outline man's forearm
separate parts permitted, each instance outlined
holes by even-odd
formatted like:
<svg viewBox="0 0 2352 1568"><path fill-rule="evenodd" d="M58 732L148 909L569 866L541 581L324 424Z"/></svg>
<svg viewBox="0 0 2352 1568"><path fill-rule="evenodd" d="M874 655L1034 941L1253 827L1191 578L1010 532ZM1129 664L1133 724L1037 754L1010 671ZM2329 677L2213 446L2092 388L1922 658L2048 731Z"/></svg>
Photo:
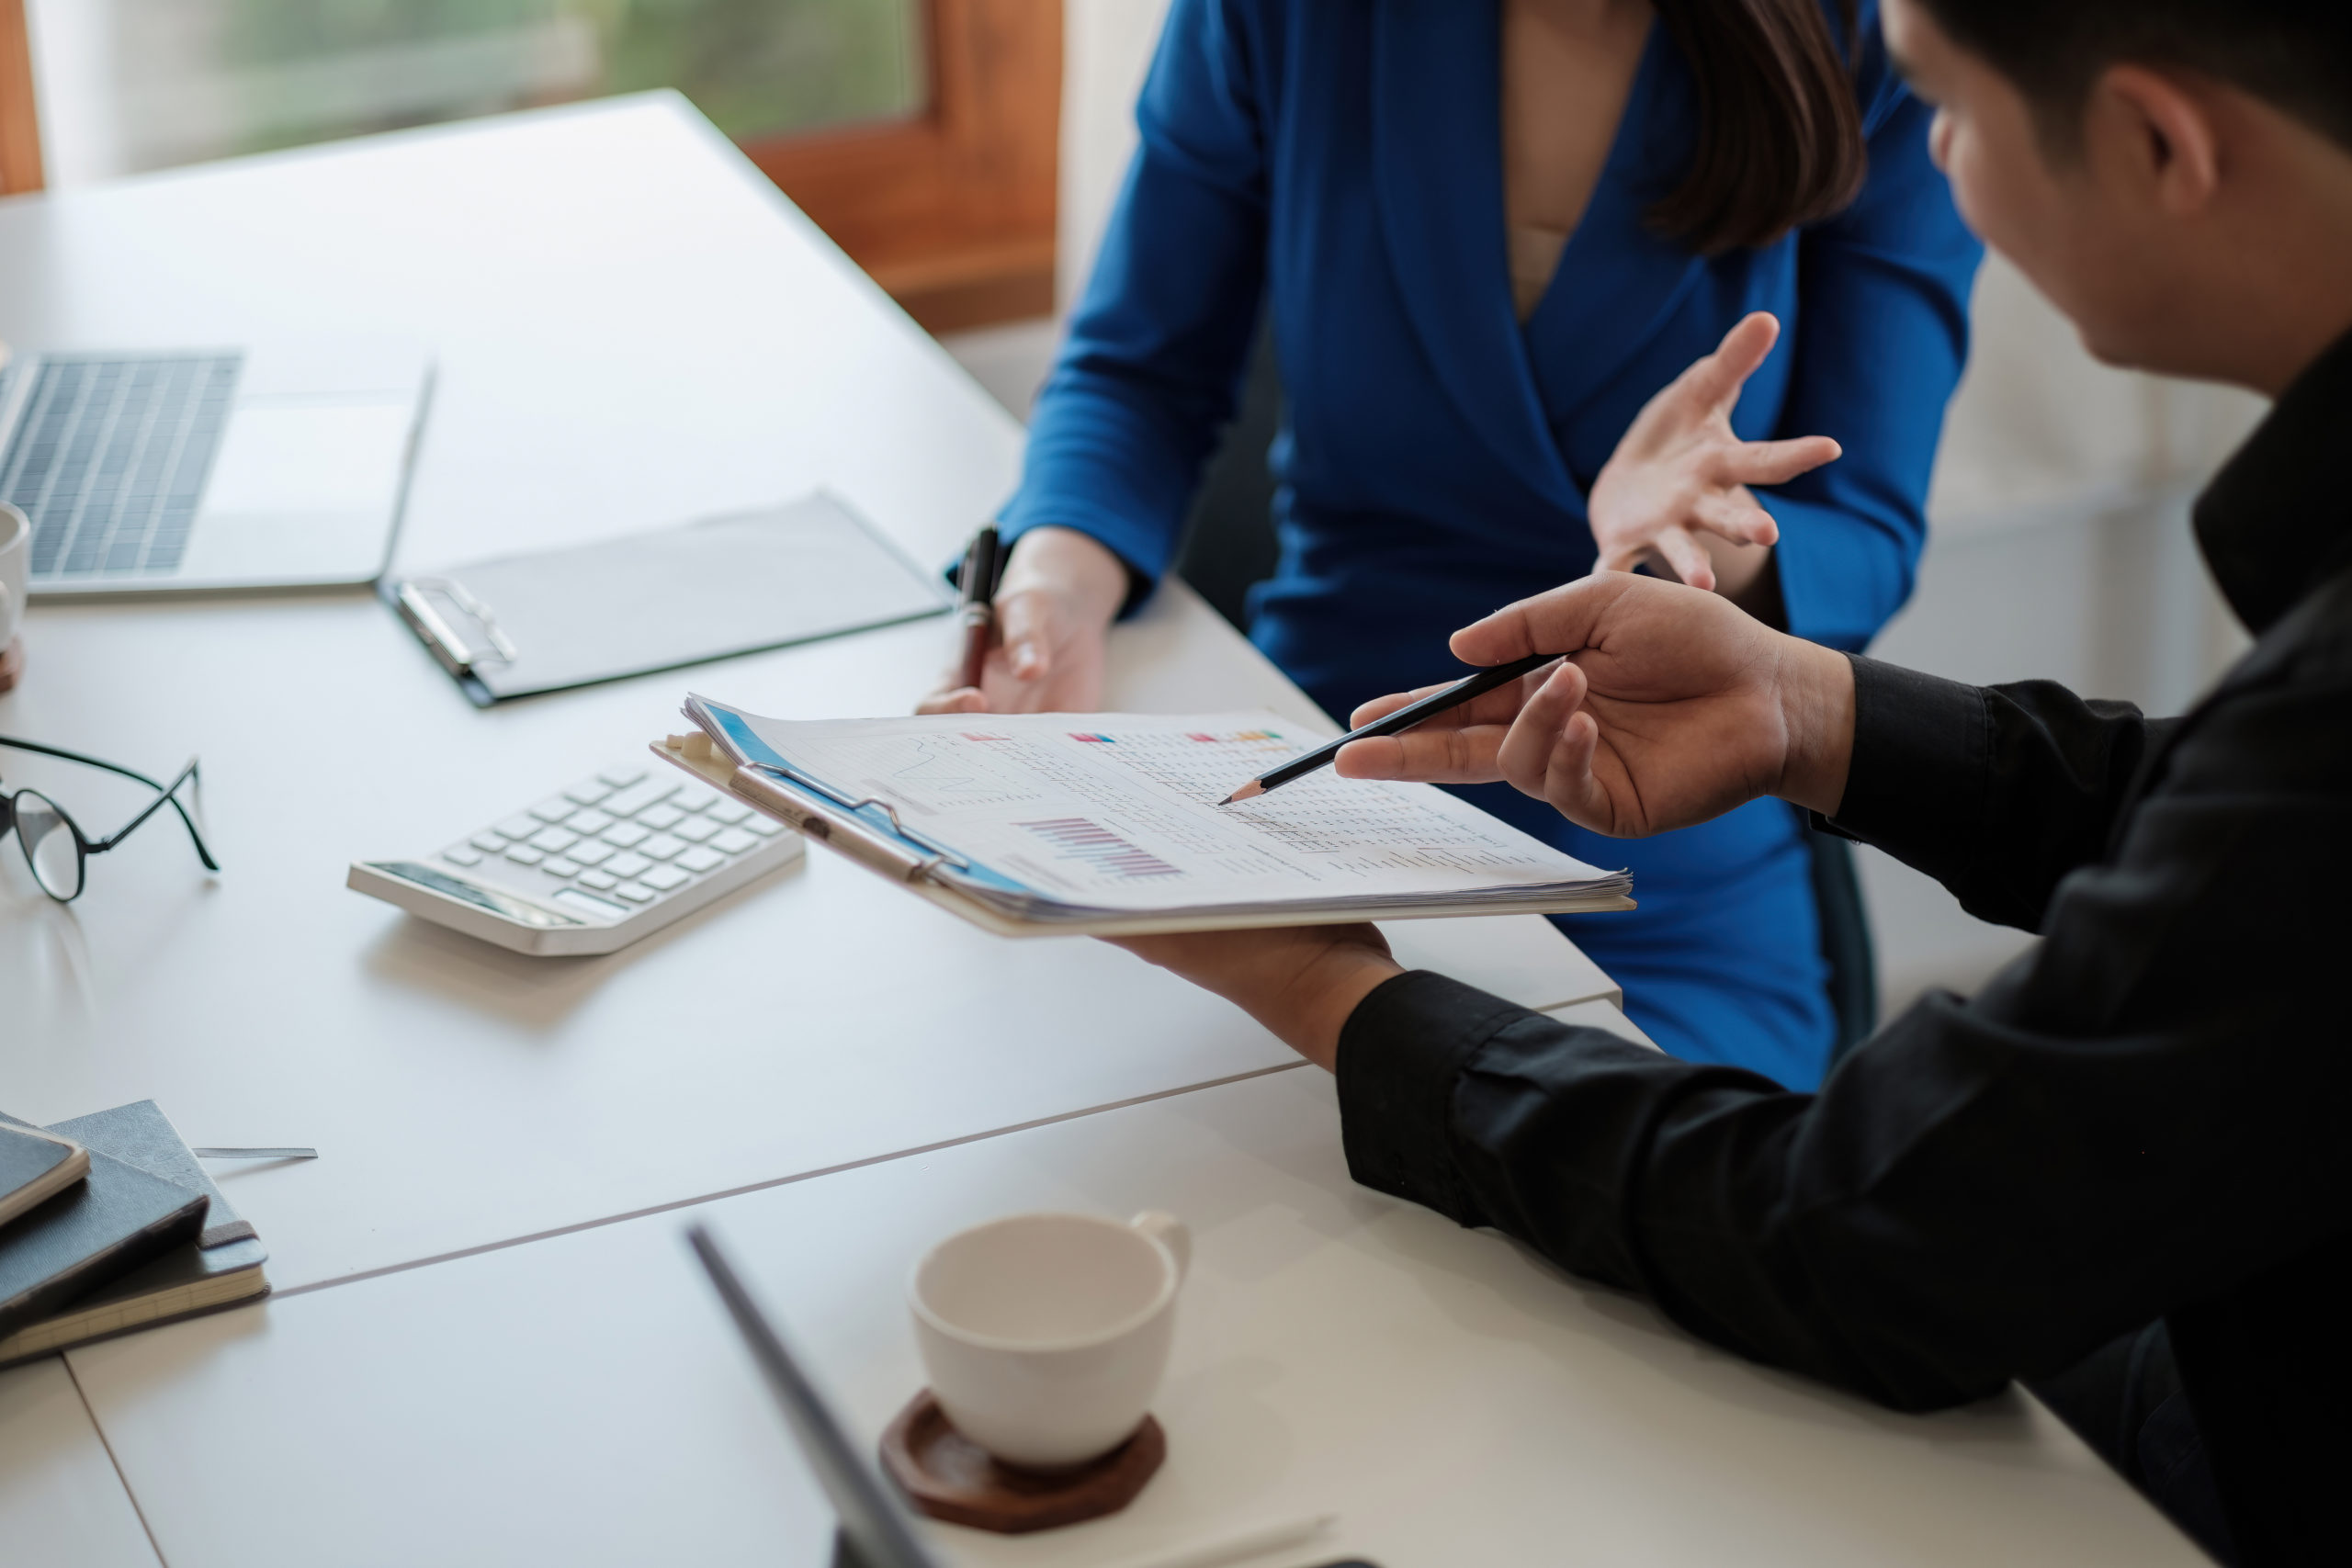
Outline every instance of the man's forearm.
<svg viewBox="0 0 2352 1568"><path fill-rule="evenodd" d="M1855 744L1856 698L1853 667L1845 654L1792 637L1782 639L1780 682L1787 741L1785 772L1776 794L1796 805L1826 817L1835 816L1845 795Z"/></svg>
<svg viewBox="0 0 2352 1568"><path fill-rule="evenodd" d="M1878 847L1940 882L1980 919L2037 931L2058 881L2105 853L2132 779L2168 730L2169 721L2149 721L2129 705L2086 700L2050 682L1977 688L1859 657L1853 660L1854 735L1846 789L1832 816L1838 829Z"/></svg>

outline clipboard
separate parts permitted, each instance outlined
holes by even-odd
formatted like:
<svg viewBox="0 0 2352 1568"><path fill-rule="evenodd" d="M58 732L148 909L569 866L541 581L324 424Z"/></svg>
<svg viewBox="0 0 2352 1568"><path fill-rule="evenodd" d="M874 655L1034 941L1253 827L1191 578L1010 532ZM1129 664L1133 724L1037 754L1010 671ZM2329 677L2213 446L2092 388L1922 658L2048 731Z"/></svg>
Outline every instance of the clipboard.
<svg viewBox="0 0 2352 1568"><path fill-rule="evenodd" d="M781 507L723 515L560 549L492 558L425 574L387 577L379 591L476 706L852 633L945 613L954 601L942 578L919 567L837 496L820 491Z"/></svg>
<svg viewBox="0 0 2352 1568"><path fill-rule="evenodd" d="M1549 907L1498 907L1476 898L1368 910L1361 906L1331 907L1290 903L1227 913L1107 914L1079 919L1035 919L1012 917L966 892L967 886L986 883L1018 891L1021 886L906 824L894 806L875 797L855 798L783 765L751 763L740 766L704 731L696 729L650 743L651 753L928 901L995 935L1012 938L1143 935L1213 930L1264 929L1375 919L1433 919L1528 913L1628 911L1637 907L1629 895L1565 897ZM692 698L685 716L702 722Z"/></svg>

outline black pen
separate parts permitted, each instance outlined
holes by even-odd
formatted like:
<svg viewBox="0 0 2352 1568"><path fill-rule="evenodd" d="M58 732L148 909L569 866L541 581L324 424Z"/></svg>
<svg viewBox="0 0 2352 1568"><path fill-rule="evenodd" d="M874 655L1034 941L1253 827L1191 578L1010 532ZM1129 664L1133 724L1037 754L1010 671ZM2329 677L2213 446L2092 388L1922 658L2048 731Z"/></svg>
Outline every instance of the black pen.
<svg viewBox="0 0 2352 1568"><path fill-rule="evenodd" d="M1506 684L1563 657L1546 652L1487 668L1300 756L1240 786L1218 805L1223 806L1250 800L1331 763L1341 748L1355 740L1392 735Z"/></svg>
<svg viewBox="0 0 2352 1568"><path fill-rule="evenodd" d="M968 544L959 579L959 619L964 632L960 685L978 688L984 673L985 658L994 632L993 599L1001 572L1003 554L994 525L983 525Z"/></svg>

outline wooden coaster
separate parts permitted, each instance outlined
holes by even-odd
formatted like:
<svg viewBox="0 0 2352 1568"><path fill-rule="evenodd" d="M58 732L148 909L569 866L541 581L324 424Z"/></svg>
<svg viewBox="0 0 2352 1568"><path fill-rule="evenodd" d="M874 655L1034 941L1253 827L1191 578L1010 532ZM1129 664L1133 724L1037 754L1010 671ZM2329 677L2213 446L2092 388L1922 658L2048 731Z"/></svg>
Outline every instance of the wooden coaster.
<svg viewBox="0 0 2352 1568"><path fill-rule="evenodd" d="M936 1519L1000 1533L1025 1533L1069 1525L1115 1513L1130 1503L1164 1461L1166 1447L1163 1430L1149 1415L1128 1442L1102 1458L1075 1469L1046 1472L1002 1464L956 1430L927 1387L899 1414L883 1435L879 1450L884 1465L918 1509Z"/></svg>
<svg viewBox="0 0 2352 1568"><path fill-rule="evenodd" d="M0 694L5 694L15 687L23 669L24 658L21 639L13 639L4 649L0 649Z"/></svg>

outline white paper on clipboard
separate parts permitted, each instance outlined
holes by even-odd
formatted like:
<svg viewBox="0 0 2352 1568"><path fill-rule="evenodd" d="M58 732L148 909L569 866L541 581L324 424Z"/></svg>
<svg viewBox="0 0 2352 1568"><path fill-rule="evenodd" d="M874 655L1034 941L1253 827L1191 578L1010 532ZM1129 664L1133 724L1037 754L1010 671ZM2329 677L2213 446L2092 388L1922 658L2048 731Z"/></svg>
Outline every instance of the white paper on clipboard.
<svg viewBox="0 0 2352 1568"><path fill-rule="evenodd" d="M557 550L499 558L387 581L386 597L478 704L679 667L940 614L953 599L939 574L924 571L836 497L820 491L783 507L721 516Z"/></svg>

